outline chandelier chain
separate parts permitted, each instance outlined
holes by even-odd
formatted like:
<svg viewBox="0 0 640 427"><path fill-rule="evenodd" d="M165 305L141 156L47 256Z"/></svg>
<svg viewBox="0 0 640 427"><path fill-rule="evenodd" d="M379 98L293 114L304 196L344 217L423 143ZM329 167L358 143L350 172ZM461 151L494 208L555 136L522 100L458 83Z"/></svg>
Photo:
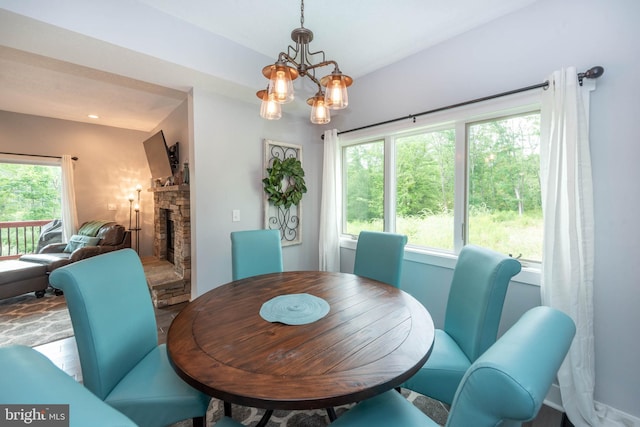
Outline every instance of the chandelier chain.
<svg viewBox="0 0 640 427"><path fill-rule="evenodd" d="M301 27L304 28L304 0L301 0L301 20L300 18Z"/></svg>

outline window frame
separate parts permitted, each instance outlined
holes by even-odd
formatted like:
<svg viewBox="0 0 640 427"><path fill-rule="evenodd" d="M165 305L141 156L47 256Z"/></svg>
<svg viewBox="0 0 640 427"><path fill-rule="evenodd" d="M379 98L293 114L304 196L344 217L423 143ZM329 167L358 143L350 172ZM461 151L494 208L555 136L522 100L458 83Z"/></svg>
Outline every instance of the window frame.
<svg viewBox="0 0 640 427"><path fill-rule="evenodd" d="M453 128L456 135L455 145L454 200L454 233L453 252L442 249L413 245L409 241L405 251L405 259L430 264L453 268L458 255L463 246L468 229L467 213L469 148L467 144L468 127L478 122L540 111L540 91L528 91L416 117L409 123L404 120L340 135L340 159L342 166L342 184L347 172L344 163L344 149L349 146L384 140L384 231L395 230L395 190L396 186L395 165L395 139L422 132ZM523 261L523 272L517 276L524 283L539 285L540 263ZM346 192L343 186L342 199L341 247L354 247L357 237L343 232L346 228Z"/></svg>

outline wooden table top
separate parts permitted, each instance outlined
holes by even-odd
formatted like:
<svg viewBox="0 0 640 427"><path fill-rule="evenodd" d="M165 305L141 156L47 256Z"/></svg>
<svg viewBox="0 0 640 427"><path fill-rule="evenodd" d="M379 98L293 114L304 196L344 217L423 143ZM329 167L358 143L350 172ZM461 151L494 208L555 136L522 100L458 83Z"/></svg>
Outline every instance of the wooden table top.
<svg viewBox="0 0 640 427"><path fill-rule="evenodd" d="M326 408L359 401L399 386L420 369L430 354L434 338L434 326L428 311L410 295L389 285L351 274L314 271L276 273L252 277L229 283L205 293L188 304L173 321L167 336L167 347L170 360L179 375L191 385L209 395L230 403L268 409L303 409ZM268 322L259 315L262 304L277 295L307 293L327 300L331 309L325 317L312 323L296 326Z"/></svg>

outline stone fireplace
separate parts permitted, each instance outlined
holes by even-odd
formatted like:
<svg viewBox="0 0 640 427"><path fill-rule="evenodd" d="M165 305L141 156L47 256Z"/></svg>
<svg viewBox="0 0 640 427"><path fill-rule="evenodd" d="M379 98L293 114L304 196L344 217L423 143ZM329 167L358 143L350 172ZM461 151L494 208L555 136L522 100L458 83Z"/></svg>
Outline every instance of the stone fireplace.
<svg viewBox="0 0 640 427"><path fill-rule="evenodd" d="M190 194L189 185L175 185L166 187L158 187L150 189L154 194L154 225L153 260L145 262L145 269L154 305L158 308L191 300L191 252Z"/></svg>

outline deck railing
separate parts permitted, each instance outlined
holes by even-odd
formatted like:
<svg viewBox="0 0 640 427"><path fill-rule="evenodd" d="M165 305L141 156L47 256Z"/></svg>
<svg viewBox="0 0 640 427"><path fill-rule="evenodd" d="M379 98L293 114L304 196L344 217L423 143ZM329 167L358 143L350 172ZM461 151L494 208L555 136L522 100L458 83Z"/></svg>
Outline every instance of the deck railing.
<svg viewBox="0 0 640 427"><path fill-rule="evenodd" d="M35 252L38 244L38 240L43 226L53 220L36 220L32 221L0 222L0 260L9 259L15 259L24 254Z"/></svg>

